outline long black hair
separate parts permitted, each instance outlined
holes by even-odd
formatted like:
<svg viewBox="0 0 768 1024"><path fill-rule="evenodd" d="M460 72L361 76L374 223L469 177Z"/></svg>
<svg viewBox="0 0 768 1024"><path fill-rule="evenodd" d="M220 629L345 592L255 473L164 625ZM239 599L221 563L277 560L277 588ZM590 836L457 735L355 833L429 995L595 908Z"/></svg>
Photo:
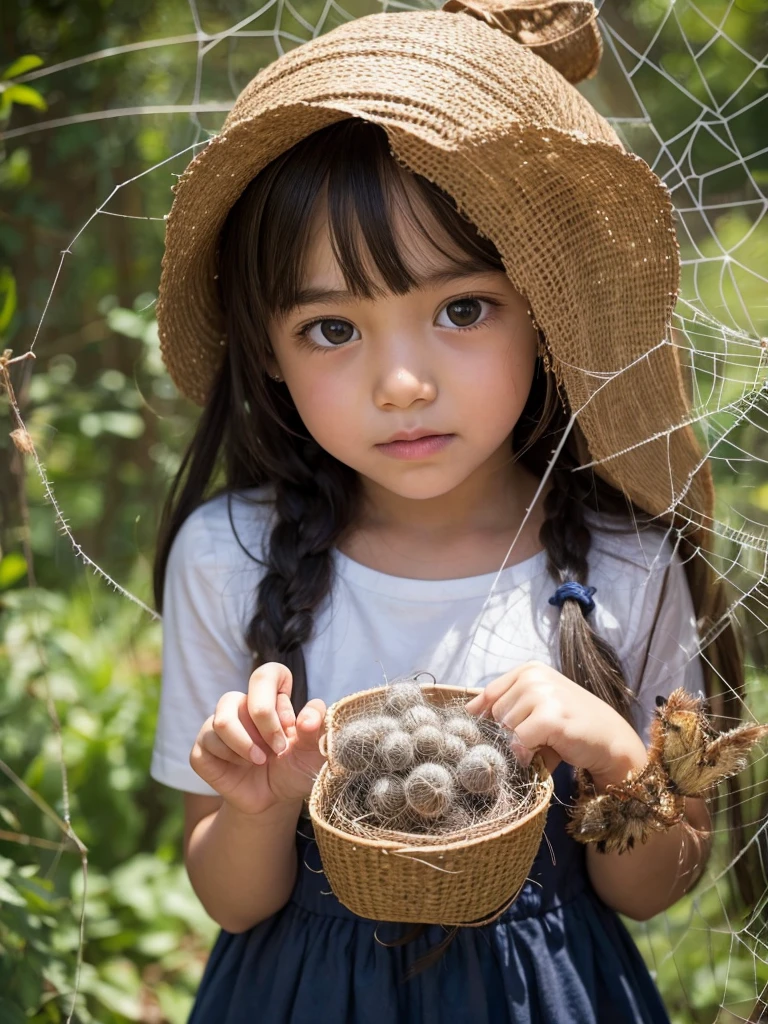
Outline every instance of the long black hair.
<svg viewBox="0 0 768 1024"><path fill-rule="evenodd" d="M231 210L220 236L218 280L227 338L222 365L166 503L154 570L155 601L160 610L169 550L183 521L218 487L230 492L269 485L274 495L274 523L264 554L265 564L246 638L256 662L281 661L293 672L293 704L298 710L308 699L303 645L311 638L315 613L331 590L333 570L332 550L341 536L353 526L361 495L356 473L321 448L308 433L285 385L269 378L271 348L266 326L270 318L294 307L302 283L309 231L319 204L325 201L333 250L348 289L357 297L374 298L379 288L365 275L364 249L389 292L402 296L418 283L402 258L392 227L393 204L400 204L420 224L405 184L406 176L450 243L443 249L431 235L430 242L462 273L505 270L499 252L458 211L452 198L426 179L405 170L392 156L383 128L352 117L313 133L271 163L250 183ZM590 534L586 509L624 517L632 530L650 518L591 470L575 472L585 447L577 425L572 429L552 470L540 535L554 582L587 581ZM577 603L567 600L560 614L559 643L563 673L629 717L632 699L614 650L592 629ZM541 479L571 418L566 396L558 395L551 372L539 358L527 404L513 433L512 448L523 463ZM736 634L729 623L708 646L703 665L715 713L738 719L743 672ZM695 543L682 531L680 545L702 635L725 614L725 598L706 559L697 556ZM741 841L741 822L735 821L734 844Z"/></svg>

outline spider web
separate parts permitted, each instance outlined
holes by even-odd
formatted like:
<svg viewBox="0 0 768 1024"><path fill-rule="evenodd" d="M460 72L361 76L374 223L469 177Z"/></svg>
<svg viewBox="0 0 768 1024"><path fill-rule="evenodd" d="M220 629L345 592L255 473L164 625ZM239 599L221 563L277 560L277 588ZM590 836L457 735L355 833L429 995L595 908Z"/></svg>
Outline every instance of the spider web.
<svg viewBox="0 0 768 1024"><path fill-rule="evenodd" d="M766 57L737 42L733 27L760 4L719 0L640 0L632 4L597 3L606 51L598 78L581 86L588 98L611 122L628 148L642 156L669 187L676 207L684 279L671 336L691 374L693 397L691 422L717 475L718 495L711 562L716 573L728 582L732 599L731 613L740 615L748 629L750 666L744 718L768 720L768 700L759 693L766 648L768 525L766 370L768 361L766 286L768 146L754 150L744 128L759 106L766 123ZM271 0L254 10L236 0L220 4L188 0L189 32L133 42L32 71L17 81L44 85L71 68L143 50L147 61L171 47L194 49L194 71L187 103L138 103L31 124L4 132L5 141L92 120L151 116L161 127L165 119L187 114L183 133L174 130L175 153L147 165L109 191L64 249L28 350L35 353L45 322L54 316L65 262L78 258L78 244L99 218L127 216L114 210L117 194L139 189L142 220L163 221L169 205L168 185L215 132L234 99L260 65L347 20L375 11L406 10L433 5L359 0L344 7L331 0L322 5ZM763 895L747 915L734 913L727 880L735 862L726 851L724 817L716 818L716 850L704 878L695 892L658 919L633 929L643 953L667 995L678 993L671 1010L676 1021L703 1021L701 1006L718 1005L717 1021L758 1021L768 1007L768 889L763 871ZM749 845L738 854L764 864L768 791L764 758L756 756L756 784L735 789L728 799L741 803L752 833ZM85 565L151 616L156 613L92 559L79 543L54 493L42 460L31 455L55 521ZM737 69L738 84L723 88L723 66ZM14 426L23 428L21 409L13 407ZM65 751L60 765L66 794ZM149 178L161 187L143 190ZM675 508L685 517L685 498ZM66 812L62 828L72 829Z"/></svg>

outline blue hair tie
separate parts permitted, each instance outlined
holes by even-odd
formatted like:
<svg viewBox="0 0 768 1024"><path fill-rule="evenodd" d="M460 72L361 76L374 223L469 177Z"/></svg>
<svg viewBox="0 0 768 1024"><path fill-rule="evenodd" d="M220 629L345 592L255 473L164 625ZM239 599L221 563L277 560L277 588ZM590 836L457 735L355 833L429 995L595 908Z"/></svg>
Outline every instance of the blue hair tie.
<svg viewBox="0 0 768 1024"><path fill-rule="evenodd" d="M549 604L562 609L564 602L568 600L576 600L581 606L583 614L587 616L595 609L595 603L592 596L596 593L596 587L587 587L577 582L569 581L559 586L554 594L549 600Z"/></svg>

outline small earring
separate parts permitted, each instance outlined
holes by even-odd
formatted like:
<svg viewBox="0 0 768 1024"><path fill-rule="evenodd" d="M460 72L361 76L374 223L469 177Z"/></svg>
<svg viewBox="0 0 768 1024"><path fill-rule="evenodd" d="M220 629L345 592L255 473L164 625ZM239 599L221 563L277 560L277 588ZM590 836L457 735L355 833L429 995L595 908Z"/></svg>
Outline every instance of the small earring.
<svg viewBox="0 0 768 1024"><path fill-rule="evenodd" d="M282 377L278 374L279 375L274 375L268 374L270 380L277 382L281 382L282 381Z"/></svg>
<svg viewBox="0 0 768 1024"><path fill-rule="evenodd" d="M543 367L546 373L552 372L552 367L549 350L543 335L540 334L538 344L538 354L541 359Z"/></svg>
<svg viewBox="0 0 768 1024"><path fill-rule="evenodd" d="M537 333L538 341L538 355L546 373L550 373L552 369L550 355L544 334L542 329L535 318L533 311L529 308L527 312L531 320L532 325Z"/></svg>

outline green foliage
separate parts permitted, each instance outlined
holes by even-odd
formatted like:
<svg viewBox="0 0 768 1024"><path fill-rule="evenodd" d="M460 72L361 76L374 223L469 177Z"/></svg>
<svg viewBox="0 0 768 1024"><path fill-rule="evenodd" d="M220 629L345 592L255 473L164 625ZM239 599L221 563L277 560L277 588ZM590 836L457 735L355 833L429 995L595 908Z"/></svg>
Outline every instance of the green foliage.
<svg viewBox="0 0 768 1024"><path fill-rule="evenodd" d="M39 91L27 85L15 83L11 80L23 74L40 66L43 62L37 55L25 55L14 61L3 73L0 77L0 122L10 116L14 104L30 107L40 111L47 111L47 103Z"/></svg>
<svg viewBox="0 0 768 1024"><path fill-rule="evenodd" d="M151 552L156 528L157 510L169 477L178 466L177 441L188 421L177 412L160 419L153 404L168 405L177 395L162 366L153 308L154 296L139 295L131 309L118 306L113 295L100 302L104 323L122 340L124 367L130 352L131 372L103 365L93 367L87 389L82 386L80 360L68 352L52 356L32 377L27 394L31 407L26 419L60 503L78 530L90 555L117 577L132 569L143 551ZM51 509L44 504L44 489L36 474L29 474L27 487L32 504L31 515L32 540L41 581L55 584L58 574L55 563L56 541L51 529ZM149 596L145 578L141 585L143 599Z"/></svg>
<svg viewBox="0 0 768 1024"><path fill-rule="evenodd" d="M7 331L16 308L17 301L16 292L16 281L10 269L3 266L0 270L0 337Z"/></svg>
<svg viewBox="0 0 768 1024"><path fill-rule="evenodd" d="M129 604L108 592L95 595L82 588L63 594L13 588L4 595L5 626L0 636L0 675L5 682L0 705L0 747L5 762L40 799L34 804L8 779L0 775L0 829L49 843L53 850L4 841L0 861L0 964L1 1020L62 1021L69 1009L76 971L83 893L83 872L80 855L57 822L65 814L58 739L45 706L50 695L61 722L61 739L67 764L72 828L88 848L84 959L76 1021L111 1023L163 1018L178 1024L185 1019L215 928L193 894L179 856L181 809L178 795L150 781L148 774L158 694L159 630ZM0 565L11 580L20 567L7 556Z"/></svg>

